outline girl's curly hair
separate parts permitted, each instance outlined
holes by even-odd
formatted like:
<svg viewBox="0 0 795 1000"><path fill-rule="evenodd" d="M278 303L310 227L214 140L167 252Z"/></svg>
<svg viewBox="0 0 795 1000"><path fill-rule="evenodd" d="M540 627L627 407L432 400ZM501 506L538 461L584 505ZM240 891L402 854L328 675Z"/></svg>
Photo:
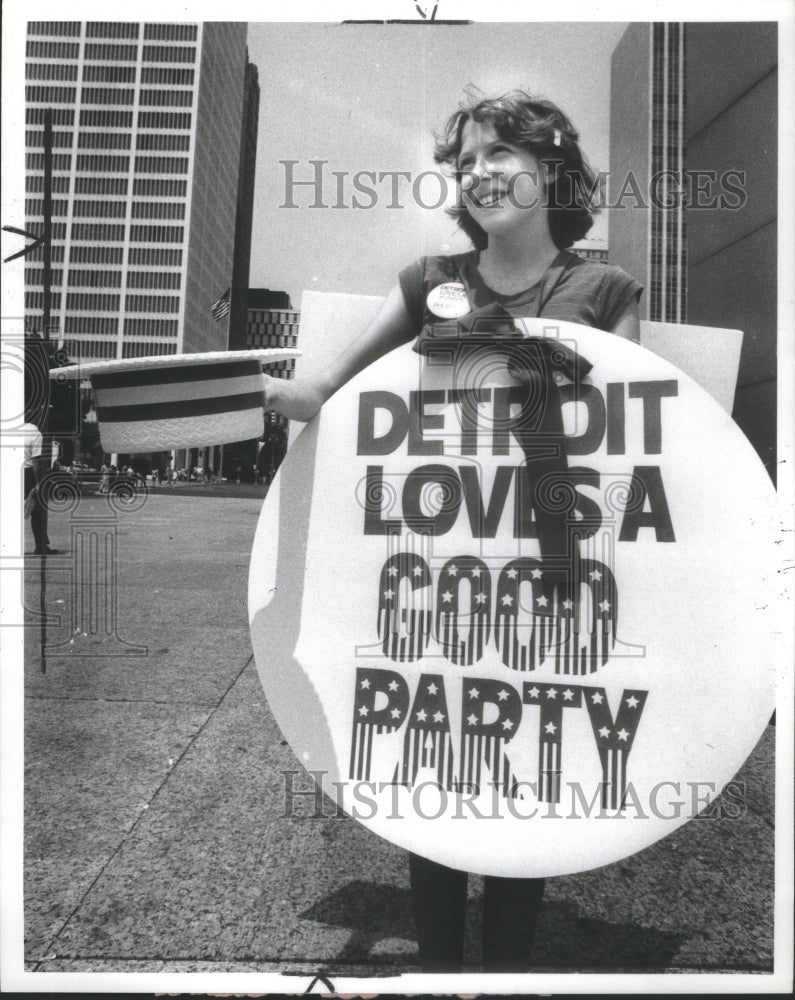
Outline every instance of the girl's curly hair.
<svg viewBox="0 0 795 1000"><path fill-rule="evenodd" d="M550 234L558 249L566 249L588 232L598 209L596 204L601 182L600 178L587 163L579 147L579 135L566 115L552 102L534 98L522 91L515 90L496 98L484 98L469 92L468 97L450 117L441 133L435 135L435 162L452 166L458 180L457 159L461 149L463 127L468 120L490 123L500 138L526 149L542 164L548 164L551 180L547 187L545 205L548 211ZM488 235L474 220L460 200L448 213L469 236L476 249L484 249L488 242Z"/></svg>

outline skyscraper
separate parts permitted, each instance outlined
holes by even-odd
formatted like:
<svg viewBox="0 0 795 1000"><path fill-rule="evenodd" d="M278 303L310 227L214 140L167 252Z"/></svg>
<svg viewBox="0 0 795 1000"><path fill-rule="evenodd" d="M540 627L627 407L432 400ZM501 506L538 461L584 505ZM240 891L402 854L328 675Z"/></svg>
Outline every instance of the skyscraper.
<svg viewBox="0 0 795 1000"><path fill-rule="evenodd" d="M646 291L641 302L642 318L659 321L684 322L686 313L687 259L685 212L682 194L685 148L684 26L674 23L634 23L629 26L614 51L611 64L610 205L609 233L611 262L625 268L644 284Z"/></svg>
<svg viewBox="0 0 795 1000"><path fill-rule="evenodd" d="M237 234L245 245L237 248L238 257L248 261L252 225L237 208L242 165L253 179L251 135L243 136L251 105L258 106L257 72L247 63L246 23L223 23L31 22L28 26L26 61L26 228L35 230L43 220L43 124L45 108L53 107L53 275L52 322L70 358L83 361L228 348L228 315L235 310L233 273ZM42 264L30 260L25 273L27 324L35 328L42 303ZM250 214L251 196L243 201ZM221 309L210 309L220 299Z"/></svg>
<svg viewBox="0 0 795 1000"><path fill-rule="evenodd" d="M742 330L744 335L733 415L775 478L776 465L777 341L777 272L778 32L776 22L630 24L614 51L611 70L610 199L610 260L633 274L646 285L641 302L642 318ZM628 179L631 175L645 206L638 206ZM620 192L627 191L624 207L613 207Z"/></svg>
<svg viewBox="0 0 795 1000"><path fill-rule="evenodd" d="M229 347L236 350L245 348L246 344L251 239L252 235L254 193L259 109L259 85L257 68L247 61L244 94L242 133L240 148L239 182L237 196L236 234L231 291L231 305L229 317Z"/></svg>

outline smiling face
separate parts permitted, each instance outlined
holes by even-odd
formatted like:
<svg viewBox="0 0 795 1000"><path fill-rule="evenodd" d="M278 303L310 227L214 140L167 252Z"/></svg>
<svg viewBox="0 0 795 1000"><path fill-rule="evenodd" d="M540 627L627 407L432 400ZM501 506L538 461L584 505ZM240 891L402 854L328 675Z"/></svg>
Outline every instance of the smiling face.
<svg viewBox="0 0 795 1000"><path fill-rule="evenodd" d="M461 175L462 201L472 218L489 234L498 235L526 227L544 211L545 192L544 169L532 153L520 146L499 136L492 123L468 119L464 124L461 135L461 148L456 161L457 168Z"/></svg>

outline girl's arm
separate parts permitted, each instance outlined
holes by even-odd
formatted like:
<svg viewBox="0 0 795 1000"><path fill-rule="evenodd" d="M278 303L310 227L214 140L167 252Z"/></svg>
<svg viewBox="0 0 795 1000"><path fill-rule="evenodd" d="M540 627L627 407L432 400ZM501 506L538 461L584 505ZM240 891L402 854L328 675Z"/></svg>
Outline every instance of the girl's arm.
<svg viewBox="0 0 795 1000"><path fill-rule="evenodd" d="M266 377L266 407L288 418L304 422L312 418L329 397L359 372L393 349L411 340L418 332L408 313L400 286L396 285L389 294L375 319L356 341L321 373L293 381Z"/></svg>
<svg viewBox="0 0 795 1000"><path fill-rule="evenodd" d="M633 300L622 313L614 325L611 332L619 336L633 341L639 344L640 338L640 325L638 305L637 300Z"/></svg>

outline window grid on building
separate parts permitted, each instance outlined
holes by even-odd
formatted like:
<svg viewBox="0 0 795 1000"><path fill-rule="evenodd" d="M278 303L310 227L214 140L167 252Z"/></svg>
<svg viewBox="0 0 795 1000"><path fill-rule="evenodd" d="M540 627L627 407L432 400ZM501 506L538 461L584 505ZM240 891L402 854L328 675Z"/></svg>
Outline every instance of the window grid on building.
<svg viewBox="0 0 795 1000"><path fill-rule="evenodd" d="M294 348L297 343L300 314L295 310L278 310L248 309L246 349ZM274 377L289 378L294 377L295 363L292 359L265 365L266 372Z"/></svg>
<svg viewBox="0 0 795 1000"><path fill-rule="evenodd" d="M114 39L138 39L140 27L138 23L108 22L89 22L86 26L86 37L91 38Z"/></svg>
<svg viewBox="0 0 795 1000"><path fill-rule="evenodd" d="M127 294L125 298L125 308L128 312L161 313L175 313L179 311L180 305L180 298L176 296Z"/></svg>
<svg viewBox="0 0 795 1000"><path fill-rule="evenodd" d="M133 111L117 109L82 109L80 113L80 127L87 127L127 129L132 128L133 116Z"/></svg>
<svg viewBox="0 0 795 1000"><path fill-rule="evenodd" d="M131 289L171 289L178 290L181 286L181 273L176 271L129 271L127 275L127 287Z"/></svg>
<svg viewBox="0 0 795 1000"><path fill-rule="evenodd" d="M139 174L144 173L188 173L188 159L175 157L140 156L135 155L135 172Z"/></svg>
<svg viewBox="0 0 795 1000"><path fill-rule="evenodd" d="M183 262L183 250L174 248L131 247L129 251L129 262L131 266L168 267L181 267Z"/></svg>
<svg viewBox="0 0 795 1000"><path fill-rule="evenodd" d="M43 216L43 199L39 198L26 198L25 203L25 210L26 216L33 217ZM68 201L59 199L52 199L52 216L67 216Z"/></svg>
<svg viewBox="0 0 795 1000"><path fill-rule="evenodd" d="M652 159L651 170L652 177L662 177L663 181L659 195L651 204L649 316L652 321L684 322L686 317L686 245L685 212L681 198L674 189L684 182L684 157L685 149L684 126L684 58L682 25L675 23L658 23L653 25L651 148ZM665 207L671 200L673 207Z"/></svg>
<svg viewBox="0 0 795 1000"><path fill-rule="evenodd" d="M82 78L84 82L127 83L134 83L136 78L136 66L131 66L88 63L84 65Z"/></svg>
<svg viewBox="0 0 795 1000"><path fill-rule="evenodd" d="M52 135L52 145L54 149L61 148L71 148L72 144L72 133L54 131ZM42 148L44 140L44 131L38 131L28 130L25 137L27 147Z"/></svg>
<svg viewBox="0 0 795 1000"><path fill-rule="evenodd" d="M28 36L48 36L52 35L65 36L80 36L80 22L71 21L63 22L46 22L37 21L28 23Z"/></svg>
<svg viewBox="0 0 795 1000"><path fill-rule="evenodd" d="M192 117L189 112L154 112L138 111L138 128L165 129L177 129L190 130Z"/></svg>
<svg viewBox="0 0 795 1000"><path fill-rule="evenodd" d="M70 358L78 357L88 360L97 360L114 359L116 355L116 341L84 340L77 340L70 338L65 338L63 347Z"/></svg>
<svg viewBox="0 0 795 1000"><path fill-rule="evenodd" d="M74 245L70 249L70 263L107 265L105 264L122 264L124 252L123 247L109 246Z"/></svg>
<svg viewBox="0 0 795 1000"><path fill-rule="evenodd" d="M131 137L129 133L115 133L102 131L92 132L80 131L78 135L78 148L83 149L130 149L131 145Z"/></svg>
<svg viewBox="0 0 795 1000"><path fill-rule="evenodd" d="M178 321L174 320L155 318L124 318L124 335L132 337L140 336L149 337L160 337L165 338L176 337L178 333Z"/></svg>
<svg viewBox="0 0 795 1000"><path fill-rule="evenodd" d="M71 170L72 158L70 154L53 154L52 161L52 168L54 172L67 172ZM44 167L44 157L43 153L36 153L28 152L25 159L26 169L30 171L43 171Z"/></svg>
<svg viewBox="0 0 795 1000"><path fill-rule="evenodd" d="M77 64L47 63L29 63L26 65L25 78L28 80L42 80L77 81L78 68Z"/></svg>
<svg viewBox="0 0 795 1000"><path fill-rule="evenodd" d="M161 343L155 342L145 342L125 341L122 347L122 357L126 359L144 357L152 355L163 355L176 354L176 344Z"/></svg>
<svg viewBox="0 0 795 1000"><path fill-rule="evenodd" d="M193 102L193 96L192 91L188 90L141 90L139 98L141 106L173 106L190 107Z"/></svg>
<svg viewBox="0 0 795 1000"><path fill-rule="evenodd" d="M195 47L153 45L144 45L143 52L143 61L146 63L194 63L196 59L196 51Z"/></svg>
<svg viewBox="0 0 795 1000"><path fill-rule="evenodd" d="M128 189L128 179L124 177L87 176L83 177L76 177L75 194L109 195L127 195Z"/></svg>
<svg viewBox="0 0 795 1000"><path fill-rule="evenodd" d="M204 46L208 31L195 24L101 22L33 22L28 25L26 76L26 176L27 211L33 231L43 215L43 125L46 108L52 107L55 151L53 158L54 211L52 261L70 266L53 270L55 292L52 296L52 314L67 337L66 350L80 357L132 357L175 352L182 335L182 311L188 254L185 245L194 130L196 126L199 39ZM32 259L26 273L26 309L39 310L43 307L39 260ZM220 56L228 45L237 59L245 45L238 28L214 27L213 50ZM238 168L238 155L221 142L218 171ZM238 99L233 69L222 68L217 80ZM196 274L216 282L216 269L200 262ZM234 125L220 129L219 136L235 133ZM218 67L237 65L214 56ZM224 224L212 217L211 233ZM214 121L228 122L214 111Z"/></svg>
<svg viewBox="0 0 795 1000"><path fill-rule="evenodd" d="M24 300L26 309L39 311L43 309L43 291L25 291ZM60 293L52 292L51 297L51 310L60 310L61 304L61 297Z"/></svg>
<svg viewBox="0 0 795 1000"><path fill-rule="evenodd" d="M66 304L68 309L96 312L117 312L120 305L120 295L97 293L68 292L66 298Z"/></svg>
<svg viewBox="0 0 795 1000"><path fill-rule="evenodd" d="M69 127L73 127L75 113L73 109L59 108L51 109L52 113L52 123L54 127L64 126ZM42 107L27 107L25 119L27 125L43 125L46 108Z"/></svg>
<svg viewBox="0 0 795 1000"><path fill-rule="evenodd" d="M79 43L42 41L28 40L26 47L26 57L30 59L38 59L47 58L65 60L77 60L79 52Z"/></svg>
<svg viewBox="0 0 795 1000"><path fill-rule="evenodd" d="M180 152L188 151L190 146L190 134L177 134L157 132L143 132L136 136L136 150L153 151Z"/></svg>
<svg viewBox="0 0 795 1000"><path fill-rule="evenodd" d="M196 25L188 24L175 24L158 23L154 24L145 24L144 29L144 39L148 40L187 41L195 41L197 38L197 29Z"/></svg>
<svg viewBox="0 0 795 1000"><path fill-rule="evenodd" d="M78 316L66 316L65 325L65 332L106 336L116 336L118 332L118 318L111 316L94 317Z"/></svg>
<svg viewBox="0 0 795 1000"><path fill-rule="evenodd" d="M161 242L182 243L184 236L184 227L170 226L144 226L132 225L130 228L130 241L134 242L150 244L156 242Z"/></svg>
<svg viewBox="0 0 795 1000"><path fill-rule="evenodd" d="M129 170L130 158L125 156L90 154L79 154L77 158L76 167L77 172L116 173L127 173Z"/></svg>
<svg viewBox="0 0 795 1000"><path fill-rule="evenodd" d="M124 242L124 225L110 225L87 223L73 223L71 229L71 240L96 242L100 241L117 242Z"/></svg>
<svg viewBox="0 0 795 1000"><path fill-rule="evenodd" d="M54 103L67 103L74 104L77 92L75 87L67 87L36 85L29 85L25 87L25 96L26 102L47 104Z"/></svg>
<svg viewBox="0 0 795 1000"><path fill-rule="evenodd" d="M89 61L122 62L134 62L137 58L137 45L113 45L88 43L85 45L84 58Z"/></svg>
<svg viewBox="0 0 795 1000"><path fill-rule="evenodd" d="M157 66L142 66L141 81L142 85L161 84L175 86L190 86L194 85L195 74L194 69Z"/></svg>
<svg viewBox="0 0 795 1000"><path fill-rule="evenodd" d="M132 206L132 219L164 219L181 220L185 218L185 202L134 202Z"/></svg>
<svg viewBox="0 0 795 1000"><path fill-rule="evenodd" d="M65 333L89 334L93 336L118 336L118 318L114 316L100 316L94 317L82 315L67 315L65 322Z"/></svg>
<svg viewBox="0 0 795 1000"><path fill-rule="evenodd" d="M187 193L187 181L169 178L145 178L135 177L132 191L135 196L166 198L175 197L185 197Z"/></svg>
<svg viewBox="0 0 795 1000"><path fill-rule="evenodd" d="M92 336L118 336L118 319L113 316L92 317L79 315L71 315L66 317L65 328L66 333L88 334Z"/></svg>
<svg viewBox="0 0 795 1000"><path fill-rule="evenodd" d="M26 266L24 273L25 284L31 286L41 286L43 278L43 264L41 267L31 266ZM51 270L51 286L56 287L61 286L63 273L61 269L55 269Z"/></svg>
<svg viewBox="0 0 795 1000"><path fill-rule="evenodd" d="M70 288L75 287L121 287L122 271L70 269L69 273L68 282Z"/></svg>

